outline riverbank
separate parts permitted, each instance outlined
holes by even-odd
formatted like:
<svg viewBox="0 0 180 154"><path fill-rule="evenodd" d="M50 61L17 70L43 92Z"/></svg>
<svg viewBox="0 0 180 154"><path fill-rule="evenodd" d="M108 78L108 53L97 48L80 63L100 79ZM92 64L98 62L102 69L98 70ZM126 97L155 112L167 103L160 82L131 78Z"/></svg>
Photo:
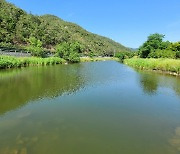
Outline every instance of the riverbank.
<svg viewBox="0 0 180 154"><path fill-rule="evenodd" d="M112 60L119 61L119 58L111 57L91 57L93 58L89 57L81 57L80 60L80 62L89 62L102 61Z"/></svg>
<svg viewBox="0 0 180 154"><path fill-rule="evenodd" d="M172 59L152 59L154 58L148 59L136 58L132 58L130 59L126 59L124 60L124 64L125 64L132 67L143 70L153 71L162 72L168 74L174 75L176 76L180 76L180 60Z"/></svg>
<svg viewBox="0 0 180 154"><path fill-rule="evenodd" d="M44 58L32 57L19 57L9 56L1 55L0 58L0 69L17 68L31 66L43 66L50 65L61 64L65 64L67 61L61 58L55 57ZM118 58L110 57L92 57L94 58L86 57L81 57L80 60L80 62L90 62L101 61L114 60L118 61L119 60Z"/></svg>
<svg viewBox="0 0 180 154"><path fill-rule="evenodd" d="M5 56L0 56L0 69L15 68L19 67L36 66L50 65L61 64L66 63L66 61L64 59L56 57L43 58L33 57L21 57Z"/></svg>

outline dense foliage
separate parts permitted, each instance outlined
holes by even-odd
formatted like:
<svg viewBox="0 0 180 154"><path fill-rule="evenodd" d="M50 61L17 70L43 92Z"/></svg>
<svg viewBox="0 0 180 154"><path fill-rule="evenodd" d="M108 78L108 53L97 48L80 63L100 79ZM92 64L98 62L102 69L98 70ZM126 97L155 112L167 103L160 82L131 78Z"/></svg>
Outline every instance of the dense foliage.
<svg viewBox="0 0 180 154"><path fill-rule="evenodd" d="M64 21L57 17L52 15L36 16L29 14L22 10L9 3L4 0L0 0L0 46L26 46L30 46L29 50L32 50L33 54L38 56L41 55L41 47L33 46L29 41L30 38L34 38L42 42L42 47L54 52L56 46L60 44L72 42L79 42L83 48L82 47L82 51L84 55L88 55L93 53L94 55L111 56L116 52L121 51L125 51L130 50L120 44L115 42L110 39L93 34L83 29L79 26L75 24Z"/></svg>
<svg viewBox="0 0 180 154"><path fill-rule="evenodd" d="M59 55L59 57L71 62L79 62L80 60L80 54L82 51L80 44L78 42L68 43L65 42L56 46L56 52L58 57Z"/></svg>
<svg viewBox="0 0 180 154"><path fill-rule="evenodd" d="M173 58L180 58L180 42L170 43L172 42L167 41L163 41L163 40L165 36L161 34L156 33L151 35L150 35L147 40L139 49L139 56L142 58Z"/></svg>
<svg viewBox="0 0 180 154"><path fill-rule="evenodd" d="M122 63L124 59L131 58L135 56L136 54L136 52L131 52L133 51L129 52L126 51L122 52L117 52L115 55L115 57L119 58Z"/></svg>
<svg viewBox="0 0 180 154"><path fill-rule="evenodd" d="M29 40L29 44L26 48L27 50L31 52L33 56L42 57L44 56L44 52L42 47L42 43L39 39L38 41L35 37L30 37Z"/></svg>

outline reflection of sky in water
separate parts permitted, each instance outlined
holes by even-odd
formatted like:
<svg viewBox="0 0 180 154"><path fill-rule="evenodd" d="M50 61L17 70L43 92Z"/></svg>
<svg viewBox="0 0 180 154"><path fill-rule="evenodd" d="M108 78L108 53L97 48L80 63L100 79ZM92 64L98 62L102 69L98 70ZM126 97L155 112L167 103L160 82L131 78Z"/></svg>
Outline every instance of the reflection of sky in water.
<svg viewBox="0 0 180 154"><path fill-rule="evenodd" d="M178 154L180 135L179 137L180 115L180 99L178 95L178 86L180 82L179 78L146 72L137 73L134 70L119 63L110 61L108 62L102 62L86 63L71 65L60 65L52 67L27 68L17 73L4 75L0 80L0 87L1 91L6 87L5 91L0 96L1 113L0 120L0 153L30 153L37 154L41 153L46 154L53 153L79 154L83 153L90 154L107 154L111 153L136 154L144 153L149 154ZM15 91L23 95L21 99L14 94ZM5 95L10 98L5 99Z"/></svg>

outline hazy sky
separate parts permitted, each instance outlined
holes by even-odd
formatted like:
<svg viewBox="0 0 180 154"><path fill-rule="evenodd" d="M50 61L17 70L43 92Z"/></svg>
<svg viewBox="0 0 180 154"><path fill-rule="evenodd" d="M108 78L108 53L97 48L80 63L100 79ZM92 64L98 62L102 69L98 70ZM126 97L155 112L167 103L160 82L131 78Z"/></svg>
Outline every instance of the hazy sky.
<svg viewBox="0 0 180 154"><path fill-rule="evenodd" d="M103 0L7 0L17 6L27 11L37 15L48 14L52 14L57 16L67 21L73 22L78 24L87 30L94 33L106 36L128 47L138 48L146 39L148 35L156 32L161 33L166 35L166 39L172 41L180 41L180 0L109 0L111 1Z"/></svg>

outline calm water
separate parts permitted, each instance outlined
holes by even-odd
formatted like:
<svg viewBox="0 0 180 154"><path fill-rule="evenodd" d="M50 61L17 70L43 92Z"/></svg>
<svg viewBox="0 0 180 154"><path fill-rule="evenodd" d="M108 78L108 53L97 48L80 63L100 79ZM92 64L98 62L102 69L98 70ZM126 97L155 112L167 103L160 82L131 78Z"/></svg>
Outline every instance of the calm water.
<svg viewBox="0 0 180 154"><path fill-rule="evenodd" d="M86 63L71 65L62 65L46 67L34 67L4 71L0 71L0 154L180 154L180 78L171 76L147 72L139 72L117 62L111 61L101 62Z"/></svg>

